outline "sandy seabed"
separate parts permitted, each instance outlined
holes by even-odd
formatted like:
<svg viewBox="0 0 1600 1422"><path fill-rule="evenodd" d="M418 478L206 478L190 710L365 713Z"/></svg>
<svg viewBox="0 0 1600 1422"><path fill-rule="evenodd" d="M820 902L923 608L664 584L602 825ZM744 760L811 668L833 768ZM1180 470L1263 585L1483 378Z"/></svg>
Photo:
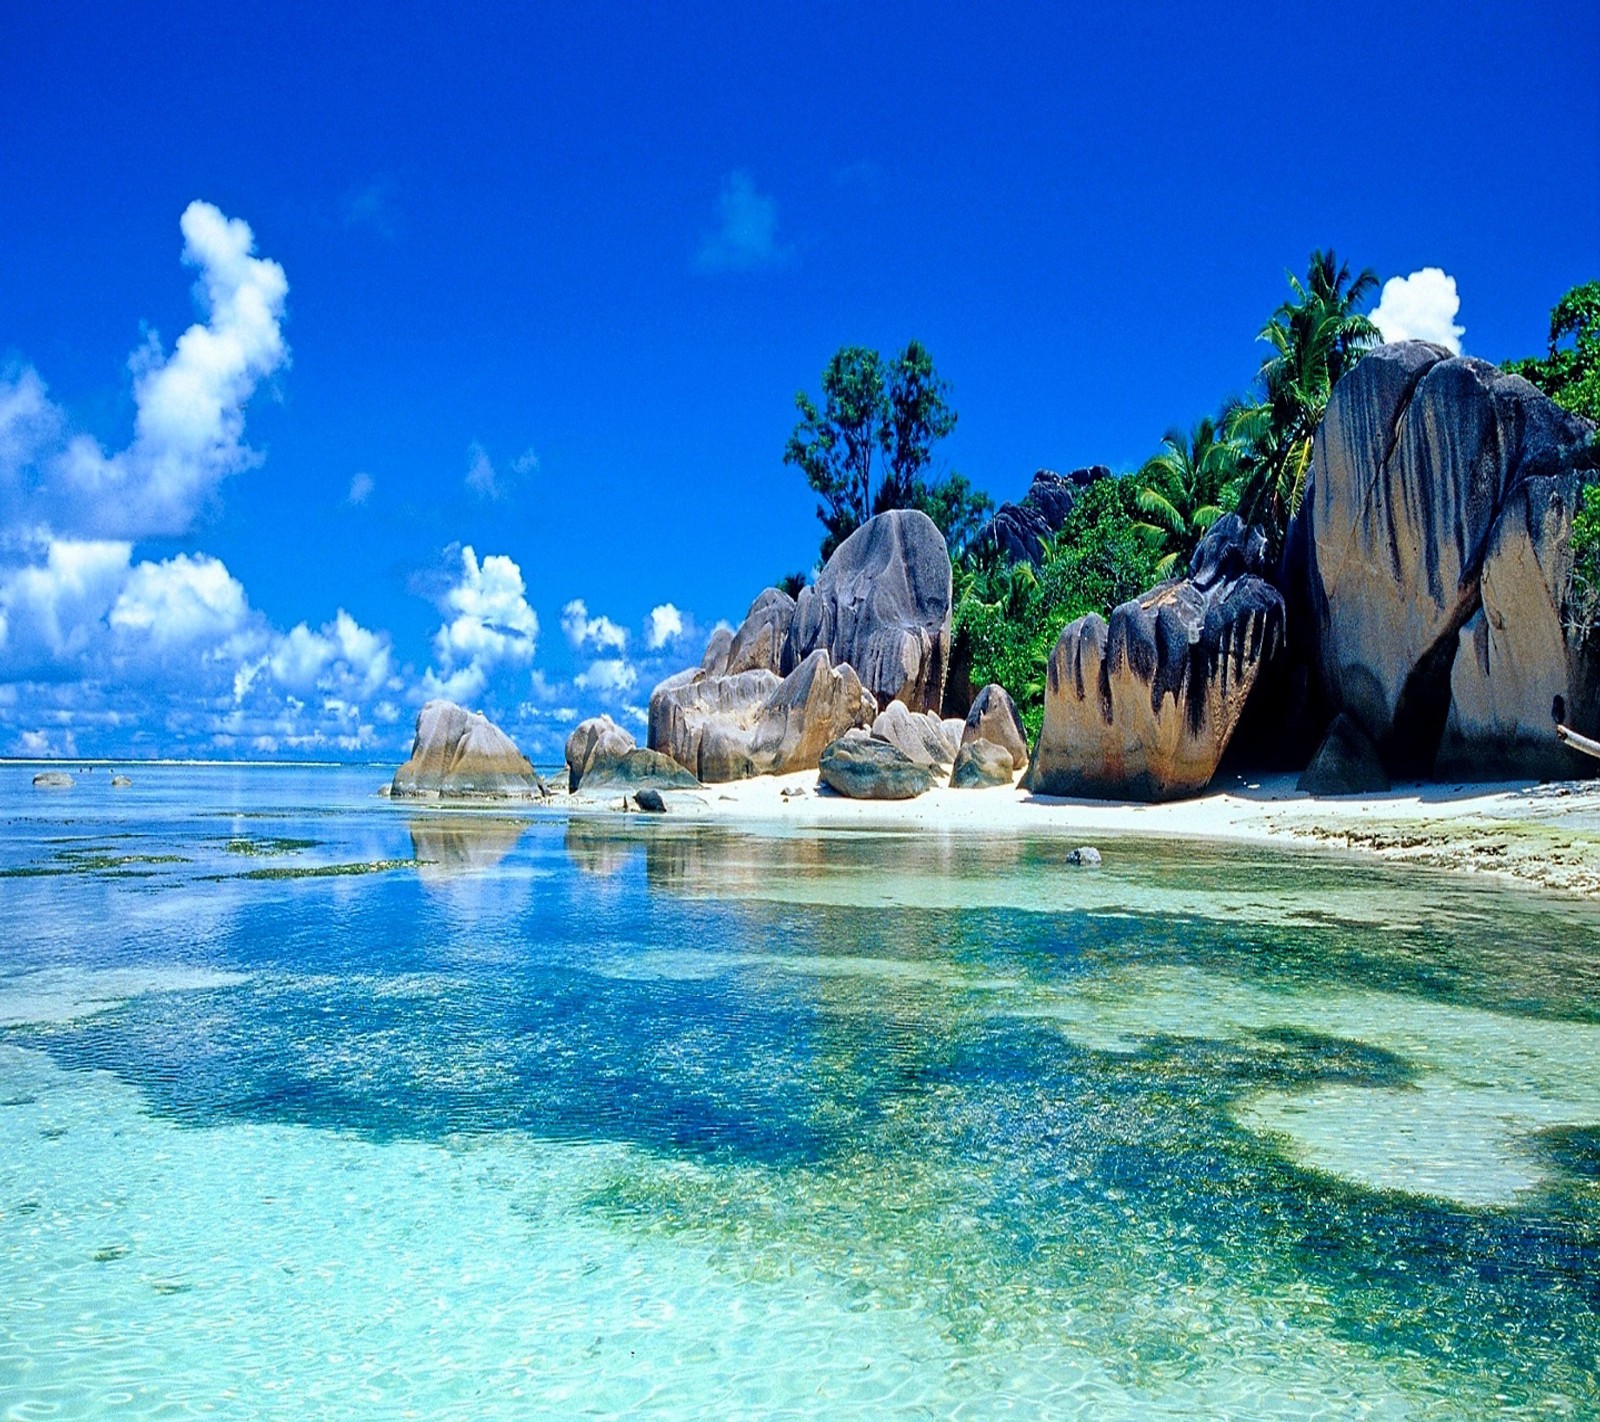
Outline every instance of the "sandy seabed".
<svg viewBox="0 0 1600 1422"><path fill-rule="evenodd" d="M780 823L790 827L895 829L1060 836L1080 844L1118 835L1240 842L1290 841L1463 872L1490 873L1544 889L1600 897L1600 781L1409 784L1382 795L1317 798L1296 790L1295 775L1235 776L1201 796L1159 805L1036 796L1018 788L958 789L939 787L906 801L854 801L819 787L816 771L803 771L666 794L669 812L683 819L734 824ZM570 808L615 813L622 796L616 791L570 800Z"/></svg>

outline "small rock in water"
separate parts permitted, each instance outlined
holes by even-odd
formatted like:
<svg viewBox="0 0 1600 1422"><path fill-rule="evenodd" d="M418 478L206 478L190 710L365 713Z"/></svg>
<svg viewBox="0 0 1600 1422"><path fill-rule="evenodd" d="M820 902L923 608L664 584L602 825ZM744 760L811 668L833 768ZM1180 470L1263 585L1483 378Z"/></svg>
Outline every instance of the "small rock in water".
<svg viewBox="0 0 1600 1422"><path fill-rule="evenodd" d="M1066 857L1066 863L1071 866L1090 867L1099 867L1102 862L1102 857L1100 852L1097 848L1089 846L1082 846L1072 850Z"/></svg>
<svg viewBox="0 0 1600 1422"><path fill-rule="evenodd" d="M113 788L125 788L131 786L132 782L130 778L124 775L117 774L112 776L110 783Z"/></svg>
<svg viewBox="0 0 1600 1422"><path fill-rule="evenodd" d="M64 772L55 771L36 774L33 778L32 783L35 788L48 789L68 789L73 788L75 782L72 776Z"/></svg>
<svg viewBox="0 0 1600 1422"><path fill-rule="evenodd" d="M639 810L649 813L661 814L666 812L666 804L660 792L653 788L646 787L638 790L634 797Z"/></svg>

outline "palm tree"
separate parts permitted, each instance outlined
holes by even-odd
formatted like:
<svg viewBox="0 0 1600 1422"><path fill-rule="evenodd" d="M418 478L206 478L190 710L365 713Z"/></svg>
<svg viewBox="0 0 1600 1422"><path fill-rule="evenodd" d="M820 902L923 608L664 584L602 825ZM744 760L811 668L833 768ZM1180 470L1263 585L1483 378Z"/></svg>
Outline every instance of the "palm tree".
<svg viewBox="0 0 1600 1422"><path fill-rule="evenodd" d="M1164 435L1161 450L1147 461L1136 474L1138 507L1150 518L1144 526L1160 537L1169 549L1156 565L1162 578L1171 577L1175 568L1187 562L1200 538L1237 498L1243 471L1241 444L1224 434L1217 421L1203 417L1187 435L1175 426Z"/></svg>
<svg viewBox="0 0 1600 1422"><path fill-rule="evenodd" d="M1306 282L1289 275L1292 296L1281 304L1259 336L1273 348L1257 373L1262 398L1236 407L1227 421L1227 436L1243 445L1248 472L1241 491L1239 511L1247 521L1264 527L1274 551L1280 547L1289 517L1298 509L1312 455L1314 438L1334 385L1381 336L1370 319L1355 308L1377 288L1377 276L1369 267L1354 277L1331 250L1312 252Z"/></svg>

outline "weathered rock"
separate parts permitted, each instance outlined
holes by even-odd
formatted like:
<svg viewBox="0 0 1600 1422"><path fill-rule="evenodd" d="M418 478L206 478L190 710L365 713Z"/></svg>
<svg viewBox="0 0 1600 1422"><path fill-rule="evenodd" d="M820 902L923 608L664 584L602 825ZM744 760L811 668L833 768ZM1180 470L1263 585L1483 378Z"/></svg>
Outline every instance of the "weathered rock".
<svg viewBox="0 0 1600 1422"><path fill-rule="evenodd" d="M732 637L723 674L732 675L749 670L766 670L781 675L783 671L783 656L796 609L796 601L781 589L767 588L755 599L739 629Z"/></svg>
<svg viewBox="0 0 1600 1422"><path fill-rule="evenodd" d="M949 782L952 788L983 788L1013 785L1017 765L1008 749L989 740L979 738L964 742L957 753Z"/></svg>
<svg viewBox="0 0 1600 1422"><path fill-rule="evenodd" d="M1049 660L1043 725L1028 777L1028 787L1038 794L1156 800L1200 792L1213 776L1261 665L1275 654L1283 639L1284 605L1281 596L1258 575L1265 557L1264 538L1231 514L1219 519L1195 550L1188 578L1168 581L1115 609L1109 622L1093 613L1065 627Z"/></svg>
<svg viewBox="0 0 1600 1422"><path fill-rule="evenodd" d="M717 627L710 636L699 669L699 674L710 676L721 676L725 674L734 634L727 627ZM681 675L690 677L696 674L693 669Z"/></svg>
<svg viewBox="0 0 1600 1422"><path fill-rule="evenodd" d="M639 810L646 813L661 814L666 813L666 804L659 790L647 786L636 791L634 798Z"/></svg>
<svg viewBox="0 0 1600 1422"><path fill-rule="evenodd" d="M1600 730L1600 705L1594 674L1561 625L1570 572L1570 520L1582 472L1595 464L1588 423L1560 409L1524 380L1428 344L1404 343L1379 348L1362 359L1334 390L1317 440L1308 488L1289 541L1304 552L1304 583L1318 683L1329 715L1345 710L1372 740L1390 773L1495 776L1520 771L1555 772L1566 760L1550 729L1555 697Z"/></svg>
<svg viewBox="0 0 1600 1422"><path fill-rule="evenodd" d="M1332 796L1383 793L1391 789L1391 781L1371 740L1351 716L1342 712L1332 723L1321 746L1298 782L1298 789L1317 796Z"/></svg>
<svg viewBox="0 0 1600 1422"><path fill-rule="evenodd" d="M939 711L949 664L952 596L951 568L946 540L929 517L916 510L893 510L872 518L840 544L813 585L801 590L785 649L783 665L786 674L817 649L826 649L834 666L849 664L881 707L900 699L913 711Z"/></svg>
<svg viewBox="0 0 1600 1422"><path fill-rule="evenodd" d="M419 713L410 757L397 771L390 787L393 797L434 798L528 798L548 793L541 779L506 734L481 715L444 700L427 701Z"/></svg>
<svg viewBox="0 0 1600 1422"><path fill-rule="evenodd" d="M582 782L582 793L621 790L634 793L642 789L695 789L701 783L680 764L669 756L644 748L635 748L616 758L609 758L596 762L585 775Z"/></svg>
<svg viewBox="0 0 1600 1422"><path fill-rule="evenodd" d="M877 707L850 666L834 666L825 650L818 649L781 680L767 670L745 671L732 676L663 683L652 695L649 715L650 743L710 783L815 768L825 747L851 728L870 725Z"/></svg>
<svg viewBox="0 0 1600 1422"><path fill-rule="evenodd" d="M129 777L120 774L116 774L111 777L110 783L113 788L126 788L132 786L132 781Z"/></svg>
<svg viewBox="0 0 1600 1422"><path fill-rule="evenodd" d="M1083 489L1100 479L1111 477L1107 466L1097 465L1076 470L1066 475L1043 469L1036 472L1028 491L1020 503L1004 502L976 537L977 546L991 545L1008 562L1030 561L1037 566L1043 561L1043 544L1063 527L1070 509Z"/></svg>
<svg viewBox="0 0 1600 1422"><path fill-rule="evenodd" d="M974 699L960 736L963 744L980 739L1005 747L1018 767L1026 765L1030 756L1025 729L1015 703L1002 686L992 682L981 689Z"/></svg>
<svg viewBox="0 0 1600 1422"><path fill-rule="evenodd" d="M893 745L915 763L928 766L952 764L959 746L959 738L953 735L944 722L930 713L910 712L902 702L894 701L878 714L871 727L871 737Z"/></svg>
<svg viewBox="0 0 1600 1422"><path fill-rule="evenodd" d="M600 762L619 760L637 746L634 737L606 714L581 721L569 735L565 744L565 757L569 778L569 791L576 792L585 776Z"/></svg>
<svg viewBox="0 0 1600 1422"><path fill-rule="evenodd" d="M1066 864L1073 867L1100 867L1102 863L1102 854L1097 848L1090 846L1081 846L1069 852L1065 860Z"/></svg>
<svg viewBox="0 0 1600 1422"><path fill-rule="evenodd" d="M32 783L35 788L44 789L70 789L75 787L75 779L67 772L49 771L36 774L32 779Z"/></svg>
<svg viewBox="0 0 1600 1422"><path fill-rule="evenodd" d="M838 739L823 751L819 764L819 779L837 793L854 799L897 800L913 798L929 789L933 783L934 773L931 767L917 764L891 744L881 740L851 737Z"/></svg>

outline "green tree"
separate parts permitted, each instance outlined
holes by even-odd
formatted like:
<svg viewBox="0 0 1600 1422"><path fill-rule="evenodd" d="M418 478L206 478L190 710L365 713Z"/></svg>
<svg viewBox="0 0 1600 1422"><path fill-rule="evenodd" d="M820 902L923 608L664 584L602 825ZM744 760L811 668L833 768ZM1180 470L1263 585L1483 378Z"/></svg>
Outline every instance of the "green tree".
<svg viewBox="0 0 1600 1422"><path fill-rule="evenodd" d="M1357 307L1378 287L1376 273L1367 268L1354 277L1332 250L1312 252L1305 283L1290 275L1291 296L1281 304L1258 337L1273 348L1257 372L1258 398L1239 405L1227 420L1227 436L1243 445L1247 473L1240 487L1239 513L1249 522L1263 527L1273 551L1280 549L1288 521L1299 505L1313 450L1314 438L1335 383L1381 338L1375 326Z"/></svg>
<svg viewBox="0 0 1600 1422"><path fill-rule="evenodd" d="M1135 477L1137 506L1147 517L1147 525L1163 542L1167 550L1156 567L1163 578L1186 564L1200 538L1236 499L1243 472L1243 452L1238 442L1226 436L1216 421L1203 417L1187 435L1176 426L1164 435L1161 450L1146 461Z"/></svg>
<svg viewBox="0 0 1600 1422"><path fill-rule="evenodd" d="M1552 311L1547 356L1509 362L1504 369L1523 376L1564 407L1600 425L1600 281L1591 281L1568 290Z"/></svg>
<svg viewBox="0 0 1600 1422"><path fill-rule="evenodd" d="M820 557L825 561L842 541L873 514L896 508L918 508L932 517L957 555L969 543L994 505L961 474L952 472L937 481L929 478L934 446L953 431L958 417L948 402L949 385L938 376L926 348L913 339L887 366L877 352L863 347L843 347L830 360L822 376L822 407L803 391L795 399L801 418L789 439L783 461L802 470L811 488L823 496L816 512L825 529ZM883 471L874 484L874 463Z"/></svg>

